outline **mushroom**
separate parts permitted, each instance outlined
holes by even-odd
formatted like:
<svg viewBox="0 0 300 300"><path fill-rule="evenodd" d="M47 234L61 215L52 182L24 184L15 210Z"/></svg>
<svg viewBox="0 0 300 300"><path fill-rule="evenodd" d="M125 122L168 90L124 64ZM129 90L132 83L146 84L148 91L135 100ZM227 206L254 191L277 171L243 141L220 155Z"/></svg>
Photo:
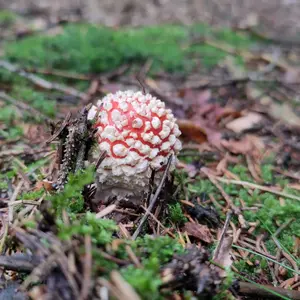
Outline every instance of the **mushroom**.
<svg viewBox="0 0 300 300"><path fill-rule="evenodd" d="M156 186L162 177L164 168L171 154L173 158L170 165L170 170L174 169L176 161L176 155L181 149L181 143L178 138L181 133L171 110L165 108L165 103L149 94L144 94L140 92L127 91L123 92L120 91L114 94L109 94L102 99L98 101L96 108L92 108L89 117L91 119L95 119L96 136L101 153L105 150L106 156L100 165L97 170L97 192L95 200L106 202L112 198L141 201L147 192L152 172L154 170L155 177L154 182Z"/></svg>

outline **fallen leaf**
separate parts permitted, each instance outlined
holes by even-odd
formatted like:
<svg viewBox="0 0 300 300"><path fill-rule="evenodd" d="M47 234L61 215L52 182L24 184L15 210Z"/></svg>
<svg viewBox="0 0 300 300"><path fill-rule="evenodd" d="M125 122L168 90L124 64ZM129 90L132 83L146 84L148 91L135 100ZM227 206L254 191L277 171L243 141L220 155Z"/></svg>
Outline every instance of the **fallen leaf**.
<svg viewBox="0 0 300 300"><path fill-rule="evenodd" d="M292 126L300 126L300 117L297 115L295 113L292 107L286 103L281 104L275 103L273 102L270 108L269 112L270 116L275 117L273 118L279 119L286 123Z"/></svg>
<svg viewBox="0 0 300 300"><path fill-rule="evenodd" d="M294 68L290 67L292 68L287 69L283 77L283 82L287 83L288 84L298 83L299 82L299 78L300 72L299 68Z"/></svg>
<svg viewBox="0 0 300 300"><path fill-rule="evenodd" d="M179 119L177 122L181 131L183 135L184 136L199 143L203 143L203 142L207 141L207 135L204 128L198 123L188 120L183 119Z"/></svg>
<svg viewBox="0 0 300 300"><path fill-rule="evenodd" d="M206 129L207 137L207 141L208 139L209 144L215 147L220 150L224 150L224 148L222 146L222 142L221 144L222 138L222 133L215 130L210 129Z"/></svg>
<svg viewBox="0 0 300 300"><path fill-rule="evenodd" d="M230 253L232 248L233 238L231 237L227 237L223 239L218 252L214 254L213 261L217 263L223 267L227 269L228 269L231 267L232 263L231 255ZM222 277L226 277L227 275L227 271L223 269L219 268L219 275Z"/></svg>
<svg viewBox="0 0 300 300"><path fill-rule="evenodd" d="M183 230L187 232L188 235L195 237L207 243L212 243L213 239L212 235L209 229L206 225L199 224L188 222L187 222L184 227Z"/></svg>
<svg viewBox="0 0 300 300"><path fill-rule="evenodd" d="M215 110L215 115L217 122L221 121L224 118L231 117L236 118L241 116L241 113L230 107L217 107L216 112Z"/></svg>
<svg viewBox="0 0 300 300"><path fill-rule="evenodd" d="M239 140L222 140L220 144L232 153L237 154L246 154L250 153L253 148L253 145L249 139L246 136Z"/></svg>
<svg viewBox="0 0 300 300"><path fill-rule="evenodd" d="M239 140L232 140L234 139L226 140L221 140L221 145L231 152L231 153L238 154L248 154L256 158L260 157L261 154L264 149L264 145L262 142L261 138L258 137L254 135L245 135L244 137Z"/></svg>
<svg viewBox="0 0 300 300"><path fill-rule="evenodd" d="M38 181L35 186L34 190L37 191L43 189L45 189L47 191L52 191L54 190L53 183L49 181L43 180L42 181Z"/></svg>
<svg viewBox="0 0 300 300"><path fill-rule="evenodd" d="M246 130L248 130L252 128L257 124L261 122L263 118L261 114L256 113L252 112L249 112L249 113L226 124L226 127L236 133L240 133Z"/></svg>
<svg viewBox="0 0 300 300"><path fill-rule="evenodd" d="M289 125L299 127L300 125L300 117L295 113L293 109L288 103L284 103L280 104L274 101L269 95L261 96L265 93L251 84L248 84L246 90L247 96L251 99L253 99L257 101L266 108L266 113L267 113L272 117L281 121Z"/></svg>

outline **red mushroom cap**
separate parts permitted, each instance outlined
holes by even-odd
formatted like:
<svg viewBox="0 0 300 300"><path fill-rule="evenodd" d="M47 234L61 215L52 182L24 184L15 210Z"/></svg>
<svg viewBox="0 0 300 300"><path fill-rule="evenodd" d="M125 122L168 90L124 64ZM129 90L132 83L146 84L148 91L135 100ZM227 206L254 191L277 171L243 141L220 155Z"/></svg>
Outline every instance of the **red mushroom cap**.
<svg viewBox="0 0 300 300"><path fill-rule="evenodd" d="M149 178L151 173L151 169L159 170L166 164L170 154L176 155L181 148L181 142L177 139L181 133L174 117L170 109L166 109L164 103L149 94L145 95L141 92L126 91L108 95L98 102L98 116L95 125L97 129L97 136L100 150L107 152L107 156L100 166L101 170L100 175L100 182L103 182L109 173L114 176L133 176L138 174L140 184L145 185ZM141 180L144 175L146 180ZM140 181L146 181L144 184Z"/></svg>

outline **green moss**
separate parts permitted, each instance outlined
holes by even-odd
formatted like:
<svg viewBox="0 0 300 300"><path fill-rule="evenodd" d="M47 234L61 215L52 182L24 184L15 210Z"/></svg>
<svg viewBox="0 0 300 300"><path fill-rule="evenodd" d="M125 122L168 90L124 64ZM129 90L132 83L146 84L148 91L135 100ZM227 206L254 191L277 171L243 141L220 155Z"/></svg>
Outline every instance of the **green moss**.
<svg viewBox="0 0 300 300"><path fill-rule="evenodd" d="M228 168L229 170L240 178L240 180L245 181L253 182L253 179L252 179L248 169L246 166L240 164L236 164L238 165L231 166Z"/></svg>
<svg viewBox="0 0 300 300"><path fill-rule="evenodd" d="M0 109L0 121L8 125L12 124L15 119L16 115L16 112L13 106L6 106Z"/></svg>
<svg viewBox="0 0 300 300"><path fill-rule="evenodd" d="M205 31L217 40L230 43L234 47L247 47L253 42L245 36L233 33L229 29L216 32L209 30L207 26L189 27L169 25L165 25L131 29L122 29L116 30L109 28L93 26L93 25L74 24L65 26L63 33L56 36L32 36L6 45L6 57L13 62L19 63L24 66L50 68L66 70L81 73L96 73L108 71L127 63L140 65L151 59L152 63L152 71L155 72L162 69L166 71L189 71L195 64L199 59L205 67L215 65L228 54L205 43L195 44L192 38L193 34Z"/></svg>
<svg viewBox="0 0 300 300"><path fill-rule="evenodd" d="M2 138L8 141L14 140L19 138L23 135L23 131L21 127L20 126L17 126L13 127L9 127L3 130L4 129L0 129L0 138Z"/></svg>
<svg viewBox="0 0 300 300"><path fill-rule="evenodd" d="M154 27L143 29L131 29L116 31L112 29L87 25L71 25L65 27L63 34L50 38L46 36L29 37L20 42L10 44L7 48L7 55L10 60L20 62L22 65L70 70L82 73L95 73L104 72L115 68L125 63L142 63L149 59L153 59L155 63L159 63L168 70L179 68L182 64L183 54L182 50L178 47L179 39L186 35L184 27L168 27L158 28Z"/></svg>
<svg viewBox="0 0 300 300"><path fill-rule="evenodd" d="M142 268L140 269L131 265L121 270L121 274L124 276L125 280L129 282L142 297L144 299L165 299L158 290L162 282L160 276L160 267L164 264L170 261L174 254L179 254L184 252L184 248L175 240L167 236L153 237L146 235L145 237L139 238L131 244L133 250L138 257L141 258Z"/></svg>
<svg viewBox="0 0 300 300"><path fill-rule="evenodd" d="M29 104L36 109L41 112L50 117L54 117L56 109L56 102L46 98L47 96L48 95L44 93L46 92L38 92L29 87L25 85L18 85L17 84L13 86L12 94L11 95L15 98L25 102ZM28 115L29 118L32 119L32 113L30 116Z"/></svg>
<svg viewBox="0 0 300 300"><path fill-rule="evenodd" d="M186 222L187 220L187 218L185 217L180 203L176 203L168 206L169 214L169 219L170 221L178 226L179 226Z"/></svg>
<svg viewBox="0 0 300 300"><path fill-rule="evenodd" d="M1 137L7 140L13 140L18 138L23 135L23 131L21 127L15 124L16 116L17 115L14 107L9 105L0 108L0 123L7 125L2 128L0 128L0 139Z"/></svg>
<svg viewBox="0 0 300 300"><path fill-rule="evenodd" d="M133 249L136 249L138 257L150 257L148 258L154 257L158 259L161 263L165 263L171 258L172 258L175 253L183 253L184 249L177 241L167 236L154 237L147 235L142 238L138 238L132 245Z"/></svg>
<svg viewBox="0 0 300 300"><path fill-rule="evenodd" d="M213 300L221 300L225 299L230 300L236 299L228 290L231 286L233 282L235 277L233 272L229 270L226 271L226 276L225 278L222 282L219 293L213 297Z"/></svg>
<svg viewBox="0 0 300 300"><path fill-rule="evenodd" d="M48 198L52 203L54 209L58 217L60 216L63 210L65 210L70 213L79 213L83 211L84 201L82 195L82 191L84 186L93 182L94 176L94 168L90 168L76 174L70 174L68 182L65 186L63 191L50 196Z"/></svg>
<svg viewBox="0 0 300 300"><path fill-rule="evenodd" d="M273 174L272 169L273 171L273 165L271 164L265 164L263 165L262 165L261 169L261 173L262 179L266 182L271 183L273 180Z"/></svg>
<svg viewBox="0 0 300 300"><path fill-rule="evenodd" d="M159 287L162 283L159 273L159 266L160 268L159 261L154 258L144 263L143 268L139 269L133 266L132 265L128 267L121 270L121 274L123 275L125 280L132 286L143 299L148 300L155 300L164 299L159 290Z"/></svg>
<svg viewBox="0 0 300 300"><path fill-rule="evenodd" d="M19 198L17 199L24 200L33 200L38 199L43 195L44 191L43 189L39 189L41 190L26 192L27 193L23 193L17 197Z"/></svg>
<svg viewBox="0 0 300 300"><path fill-rule="evenodd" d="M192 193L200 194L203 193L207 193L207 194L216 192L216 189L214 185L207 179L202 179L196 181L191 184L188 184L188 191Z"/></svg>
<svg viewBox="0 0 300 300"><path fill-rule="evenodd" d="M104 245L111 242L113 233L117 228L116 224L112 220L96 218L95 214L90 212L86 212L83 217L79 219L71 220L70 224L65 224L62 220L58 219L57 222L58 230L58 234L61 239L68 240L75 236L81 236L90 235L94 244L99 245Z"/></svg>
<svg viewBox="0 0 300 300"><path fill-rule="evenodd" d="M0 10L0 26L1 28L5 27L4 28L12 26L15 22L17 18L17 15L11 11L7 10Z"/></svg>

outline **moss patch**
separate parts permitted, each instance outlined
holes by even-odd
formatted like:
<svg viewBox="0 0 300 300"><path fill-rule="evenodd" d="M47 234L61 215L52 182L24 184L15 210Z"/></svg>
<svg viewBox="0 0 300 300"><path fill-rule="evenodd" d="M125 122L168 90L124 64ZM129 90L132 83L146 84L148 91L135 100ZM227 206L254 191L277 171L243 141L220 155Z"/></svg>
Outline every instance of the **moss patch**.
<svg viewBox="0 0 300 300"><path fill-rule="evenodd" d="M164 70L170 72L189 71L195 66L197 61L201 61L202 65L208 67L215 65L228 54L214 47L201 42L197 42L198 38L209 36L215 40L227 43L233 47L246 48L254 42L249 36L235 33L229 30L213 31L205 25L198 25L190 27L166 25L133 29L114 29L89 25L78 24L76 25L67 25L61 34L54 36L47 36L41 35L29 37L22 40L10 43L6 47L6 54L7 58L24 66L60 69L82 73L96 73L108 71L127 63L141 65L149 59L153 61L152 71Z"/></svg>

